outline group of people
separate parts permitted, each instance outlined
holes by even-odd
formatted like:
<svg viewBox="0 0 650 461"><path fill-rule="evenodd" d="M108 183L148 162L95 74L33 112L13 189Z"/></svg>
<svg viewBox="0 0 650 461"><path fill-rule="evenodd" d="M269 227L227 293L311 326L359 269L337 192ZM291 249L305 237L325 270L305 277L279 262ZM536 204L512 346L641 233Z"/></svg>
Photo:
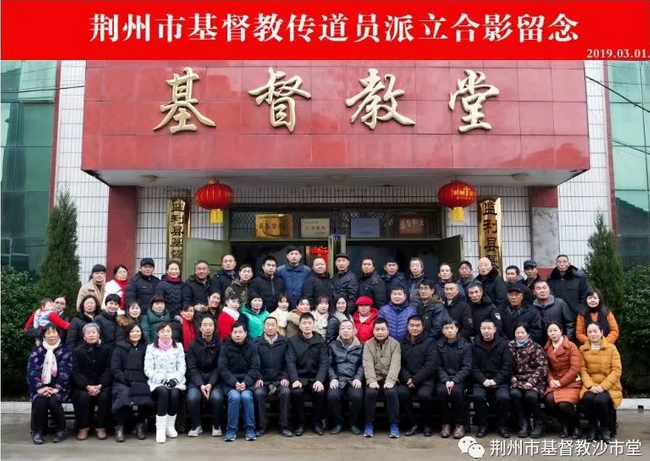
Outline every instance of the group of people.
<svg viewBox="0 0 650 461"><path fill-rule="evenodd" d="M383 277L378 275L372 258L363 259L360 279L351 270L348 255L335 255L336 274L330 276L323 258L315 258L308 270L297 247L288 247L286 263L278 268L274 257L266 257L256 278L250 265L237 266L232 254L223 257L221 270L211 278L208 262L197 261L193 276L181 282L179 263L171 260L161 281L154 274L154 260L144 257L138 273L129 280L126 266L115 267L113 281L106 283L106 267L95 265L89 281L80 288L75 316L69 321L64 316L65 298L44 299L24 328L38 343L28 361L28 381L32 403L32 441L42 445L50 413L55 424L54 443L67 438L62 403L71 398L75 412L78 440L86 440L93 426L98 439L106 439L113 415L116 420L115 438L122 443L132 427L138 440L146 438L146 420L155 411L157 443L179 436L176 427L178 411L187 404L191 420L190 438L203 434L203 404L211 408L211 435L235 441L242 415L245 440L254 440L271 430L266 410L270 395L279 401L279 432L288 438L305 434L305 393L312 402L311 426L315 434L339 434L347 424L352 433L373 437L376 418L376 401L385 398L391 437L416 435L433 436L435 404L440 408L441 437L463 438L467 429L467 393L474 398L476 437L486 436L488 400L495 400L498 434L510 438L511 421L516 421L518 437L541 437L545 431L541 403L561 424L561 437L582 437L578 406L581 402L589 423L585 436L590 440L611 441L615 411L622 399L620 356L614 344L619 334L613 313L604 305L602 294L588 285L584 276L561 254L547 281L539 278L535 261L524 262L525 278L516 266L507 267L505 281L487 259L478 260L478 277L472 278L472 265L466 260L459 267L460 278L455 279L450 265L442 264L435 279L425 276L423 260L412 258L407 277L394 260L385 261ZM350 403L347 420L343 410L344 400Z"/></svg>

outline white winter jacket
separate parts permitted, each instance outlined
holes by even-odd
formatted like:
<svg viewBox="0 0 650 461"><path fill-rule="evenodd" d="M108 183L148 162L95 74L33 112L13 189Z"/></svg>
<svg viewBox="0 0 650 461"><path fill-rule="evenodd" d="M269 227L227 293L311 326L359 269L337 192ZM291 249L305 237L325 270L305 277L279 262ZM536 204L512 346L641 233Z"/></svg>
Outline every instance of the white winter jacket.
<svg viewBox="0 0 650 461"><path fill-rule="evenodd" d="M148 345L146 350L144 366L144 372L148 379L148 383L151 391L164 384L166 380L176 379L178 383L175 387L181 390L186 390L186 364L184 351L182 343L176 343L175 346L166 351L156 347L152 344Z"/></svg>

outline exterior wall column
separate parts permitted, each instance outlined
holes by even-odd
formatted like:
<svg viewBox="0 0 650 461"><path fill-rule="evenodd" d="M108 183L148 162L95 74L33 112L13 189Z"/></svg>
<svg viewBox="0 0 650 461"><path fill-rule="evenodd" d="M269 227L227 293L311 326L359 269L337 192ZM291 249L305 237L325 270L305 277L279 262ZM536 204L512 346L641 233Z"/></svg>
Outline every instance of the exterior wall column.
<svg viewBox="0 0 650 461"><path fill-rule="evenodd" d="M112 186L109 188L108 209L107 244L107 263L108 277L112 279L112 270L118 264L126 264L130 277L135 273L136 263L137 206L137 186Z"/></svg>
<svg viewBox="0 0 650 461"><path fill-rule="evenodd" d="M558 196L557 187L530 187L529 196L531 220L531 252L532 259L536 261L538 266L538 272L541 277L545 278L555 266L555 259L560 252L559 216L558 209Z"/></svg>

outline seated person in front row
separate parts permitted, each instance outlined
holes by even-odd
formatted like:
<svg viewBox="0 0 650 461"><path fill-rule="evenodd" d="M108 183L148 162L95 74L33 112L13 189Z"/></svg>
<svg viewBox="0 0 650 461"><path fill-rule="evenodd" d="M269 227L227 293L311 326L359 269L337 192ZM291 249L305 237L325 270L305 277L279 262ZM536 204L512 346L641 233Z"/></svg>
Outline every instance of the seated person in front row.
<svg viewBox="0 0 650 461"><path fill-rule="evenodd" d="M364 437L374 437L374 425L376 414L376 402L379 394L383 393L386 399L390 429L390 438L399 438L399 398L396 385L401 367L401 349L398 341L389 336L389 328L388 323L384 318L379 318L374 321L373 338L365 343L363 353L363 365L366 384L364 404L365 408L365 420Z"/></svg>
<svg viewBox="0 0 650 461"><path fill-rule="evenodd" d="M478 438L485 437L487 430L487 396L491 394L496 396L497 418L498 433L504 438L510 438L509 425L509 413L510 399L509 382L511 377L512 363L512 354L509 349L507 340L501 338L493 320L489 318L484 318L479 325L479 334L473 340L473 375L475 383L473 389L474 402L476 414L475 419L478 428L476 434ZM472 297L472 287L469 291Z"/></svg>
<svg viewBox="0 0 650 461"><path fill-rule="evenodd" d="M260 375L255 383L254 395L258 422L257 438L269 432L269 425L266 410L266 402L269 395L277 394L279 398L279 408L280 434L286 437L292 437L289 420L290 414L290 401L291 393L289 388L290 384L286 369L286 354L288 343L286 338L278 333L279 326L277 318L269 315L264 322L264 333L259 337L255 341L260 361Z"/></svg>
<svg viewBox="0 0 650 461"><path fill-rule="evenodd" d="M419 315L412 315L408 320L408 336L400 341L401 357L400 383L398 387L398 393L400 401L400 406L404 409L410 428L404 435L409 436L415 435L419 430L423 428L425 438L433 435L432 426L433 398L435 387L435 373L437 366L437 354L434 337L425 332L423 317ZM416 395L420 406L421 421L419 425L416 420L413 399Z"/></svg>
<svg viewBox="0 0 650 461"><path fill-rule="evenodd" d="M318 435L324 435L323 423L325 398L325 381L327 377L328 357L325 339L318 334L313 332L315 324L314 316L310 313L303 313L300 317L299 323L300 331L298 335L289 338L286 357L287 365L287 370L291 384L292 407L298 423L294 432L295 436L302 436L304 432L304 392L310 393L313 406L313 422L314 432Z"/></svg>
<svg viewBox="0 0 650 461"><path fill-rule="evenodd" d="M225 340L220 350L219 363L219 371L224 384L224 392L228 401L227 420L227 428L224 440L228 442L234 442L238 430L240 411L243 411L243 418L246 441L256 441L254 405L252 388L260 371L260 362L256 347L247 336L246 326L240 322L235 322L231 328L231 336Z"/></svg>
<svg viewBox="0 0 650 461"><path fill-rule="evenodd" d="M343 320L340 324L338 338L329 344L329 375L330 383L327 398L330 415L333 426L329 433L333 435L339 434L342 430L344 422L341 403L344 393L348 395L350 403L350 431L356 435L360 435L359 422L360 414L363 404L363 344L356 338L354 324L351 320Z"/></svg>

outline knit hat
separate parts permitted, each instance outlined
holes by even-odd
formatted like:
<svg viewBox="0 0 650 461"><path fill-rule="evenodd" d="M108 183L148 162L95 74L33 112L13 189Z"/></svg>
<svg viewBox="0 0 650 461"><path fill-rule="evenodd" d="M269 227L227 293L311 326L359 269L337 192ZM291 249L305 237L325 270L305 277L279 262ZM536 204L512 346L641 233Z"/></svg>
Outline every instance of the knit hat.
<svg viewBox="0 0 650 461"><path fill-rule="evenodd" d="M100 264L95 264L97 265L94 265L91 271L91 275L92 274L100 272L106 272L106 268L105 266Z"/></svg>
<svg viewBox="0 0 650 461"><path fill-rule="evenodd" d="M94 328L98 331L96 332L101 335L101 328L99 325L99 324L92 322L85 324L82 329L82 334L85 334L86 330L90 328Z"/></svg>
<svg viewBox="0 0 650 461"><path fill-rule="evenodd" d="M357 307L362 305L366 305L373 306L373 299L368 296L362 296L357 299L355 304L356 304Z"/></svg>

